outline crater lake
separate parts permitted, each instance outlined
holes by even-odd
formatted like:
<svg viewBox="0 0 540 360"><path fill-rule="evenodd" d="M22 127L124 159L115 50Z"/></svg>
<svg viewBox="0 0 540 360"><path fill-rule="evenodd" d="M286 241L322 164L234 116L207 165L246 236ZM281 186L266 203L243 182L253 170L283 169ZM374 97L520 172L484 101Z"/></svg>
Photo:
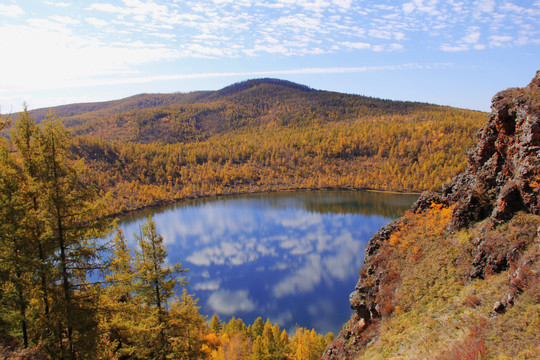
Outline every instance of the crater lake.
<svg viewBox="0 0 540 360"><path fill-rule="evenodd" d="M163 236L168 249L168 264L179 263L190 270L186 273L187 290L197 298L201 313L211 317L215 312L222 321L227 321L233 316L250 325L258 316L276 322L290 333L298 325L324 334L330 332L336 334L352 313L348 305L348 296L353 290L363 263L365 248L371 236L380 228L398 217L415 202L419 195L355 191L319 191L315 192L291 192L222 197L182 202L171 206L144 210L121 217L119 227L123 229L131 247L136 246L133 234L138 233L147 216L153 216L159 233ZM181 289L177 289L177 295L181 296Z"/></svg>

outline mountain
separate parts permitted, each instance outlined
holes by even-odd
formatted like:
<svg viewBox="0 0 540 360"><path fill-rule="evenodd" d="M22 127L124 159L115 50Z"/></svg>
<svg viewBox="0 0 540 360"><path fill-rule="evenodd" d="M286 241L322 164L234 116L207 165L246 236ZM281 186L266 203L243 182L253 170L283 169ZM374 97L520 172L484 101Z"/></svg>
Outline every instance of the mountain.
<svg viewBox="0 0 540 360"><path fill-rule="evenodd" d="M503 358L536 359L540 353L538 338L540 324L540 70L528 86L501 91L493 97L490 118L477 134L477 146L467 152L468 164L466 170L444 185L440 193L426 192L406 215L381 229L372 237L366 250L365 264L355 289L350 296L350 305L355 312L334 342L326 349L323 359L372 359L379 358L470 359Z"/></svg>
<svg viewBox="0 0 540 360"><path fill-rule="evenodd" d="M479 113L422 103L393 101L312 89L306 86L279 79L255 79L233 84L217 91L204 91L188 93L162 94L141 94L119 100L66 105L45 109L32 110L28 113L39 122L51 111L55 112L65 125L72 129L72 134L99 137L109 140L117 140L144 143L160 142L169 143L198 141L218 133L222 133L247 127L254 127L274 122L281 125L311 125L319 122L338 121L394 114L404 115L422 111Z"/></svg>

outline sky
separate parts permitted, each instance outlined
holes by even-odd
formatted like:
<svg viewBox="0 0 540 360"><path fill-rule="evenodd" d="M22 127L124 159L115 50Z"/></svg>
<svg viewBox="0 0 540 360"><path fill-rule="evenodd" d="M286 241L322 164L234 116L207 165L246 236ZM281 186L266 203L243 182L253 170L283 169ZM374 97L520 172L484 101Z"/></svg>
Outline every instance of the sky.
<svg viewBox="0 0 540 360"><path fill-rule="evenodd" d="M141 0L38 1L28 0L3 0L0 4L0 111L5 114L20 111L25 103L31 109L71 103L113 100L141 93L163 93L217 90L233 83L254 78L280 78L318 89L396 100L419 101L489 112L491 99L496 92L507 88L527 85L540 67L540 0L417 0L395 1L347 0L180 0L173 1Z"/></svg>

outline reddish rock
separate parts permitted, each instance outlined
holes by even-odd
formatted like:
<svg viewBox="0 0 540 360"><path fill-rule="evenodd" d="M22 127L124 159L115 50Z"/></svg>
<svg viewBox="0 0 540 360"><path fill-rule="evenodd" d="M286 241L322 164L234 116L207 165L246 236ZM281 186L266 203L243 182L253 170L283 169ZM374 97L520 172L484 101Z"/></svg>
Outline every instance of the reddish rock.
<svg viewBox="0 0 540 360"><path fill-rule="evenodd" d="M540 76L540 70L528 86L521 88L512 88L497 93L492 100L492 109L489 121L477 134L478 143L476 147L468 151L468 169L443 187L443 195L431 196L433 201L451 204L457 203L448 229L453 231L488 217L492 226L509 219L517 212L522 210L536 214L540 214Z"/></svg>

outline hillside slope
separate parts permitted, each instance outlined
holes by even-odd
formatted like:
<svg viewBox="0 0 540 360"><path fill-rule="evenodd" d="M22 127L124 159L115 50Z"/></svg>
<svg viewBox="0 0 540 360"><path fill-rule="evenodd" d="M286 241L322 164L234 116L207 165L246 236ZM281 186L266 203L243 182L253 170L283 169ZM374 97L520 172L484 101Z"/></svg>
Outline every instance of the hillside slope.
<svg viewBox="0 0 540 360"><path fill-rule="evenodd" d="M409 213L380 230L370 241L366 251L365 264L354 292L350 295L350 303L355 312L334 342L326 349L323 359L463 359L508 358L537 359L540 353L538 338L540 329L540 70L527 87L507 89L494 96L489 122L477 133L478 145L468 153L468 169L443 187L443 194L425 193Z"/></svg>
<svg viewBox="0 0 540 360"><path fill-rule="evenodd" d="M304 86L276 79L257 79L231 85L219 91L192 94L190 99L180 97L185 103L107 112L100 115L94 112L82 113L61 119L77 137L73 144L73 154L85 162L91 182L105 193L112 192L111 209L122 212L193 197L297 189L366 189L416 192L437 187L465 168L464 150L473 144L474 134L487 117L486 113L419 103L391 101L310 89Z"/></svg>
<svg viewBox="0 0 540 360"><path fill-rule="evenodd" d="M387 191L417 192L436 189L466 167L464 151L473 145L475 133L487 118L487 113L421 103L393 101L311 89L305 86L278 79L255 79L231 85L220 90L182 94L143 94L120 100L101 103L67 105L51 109L74 137L71 148L72 159L84 162L86 170L85 178L104 195L109 192L111 213L119 213L190 198L242 193L307 189L367 189ZM41 120L49 110L42 109L14 116L29 116Z"/></svg>

